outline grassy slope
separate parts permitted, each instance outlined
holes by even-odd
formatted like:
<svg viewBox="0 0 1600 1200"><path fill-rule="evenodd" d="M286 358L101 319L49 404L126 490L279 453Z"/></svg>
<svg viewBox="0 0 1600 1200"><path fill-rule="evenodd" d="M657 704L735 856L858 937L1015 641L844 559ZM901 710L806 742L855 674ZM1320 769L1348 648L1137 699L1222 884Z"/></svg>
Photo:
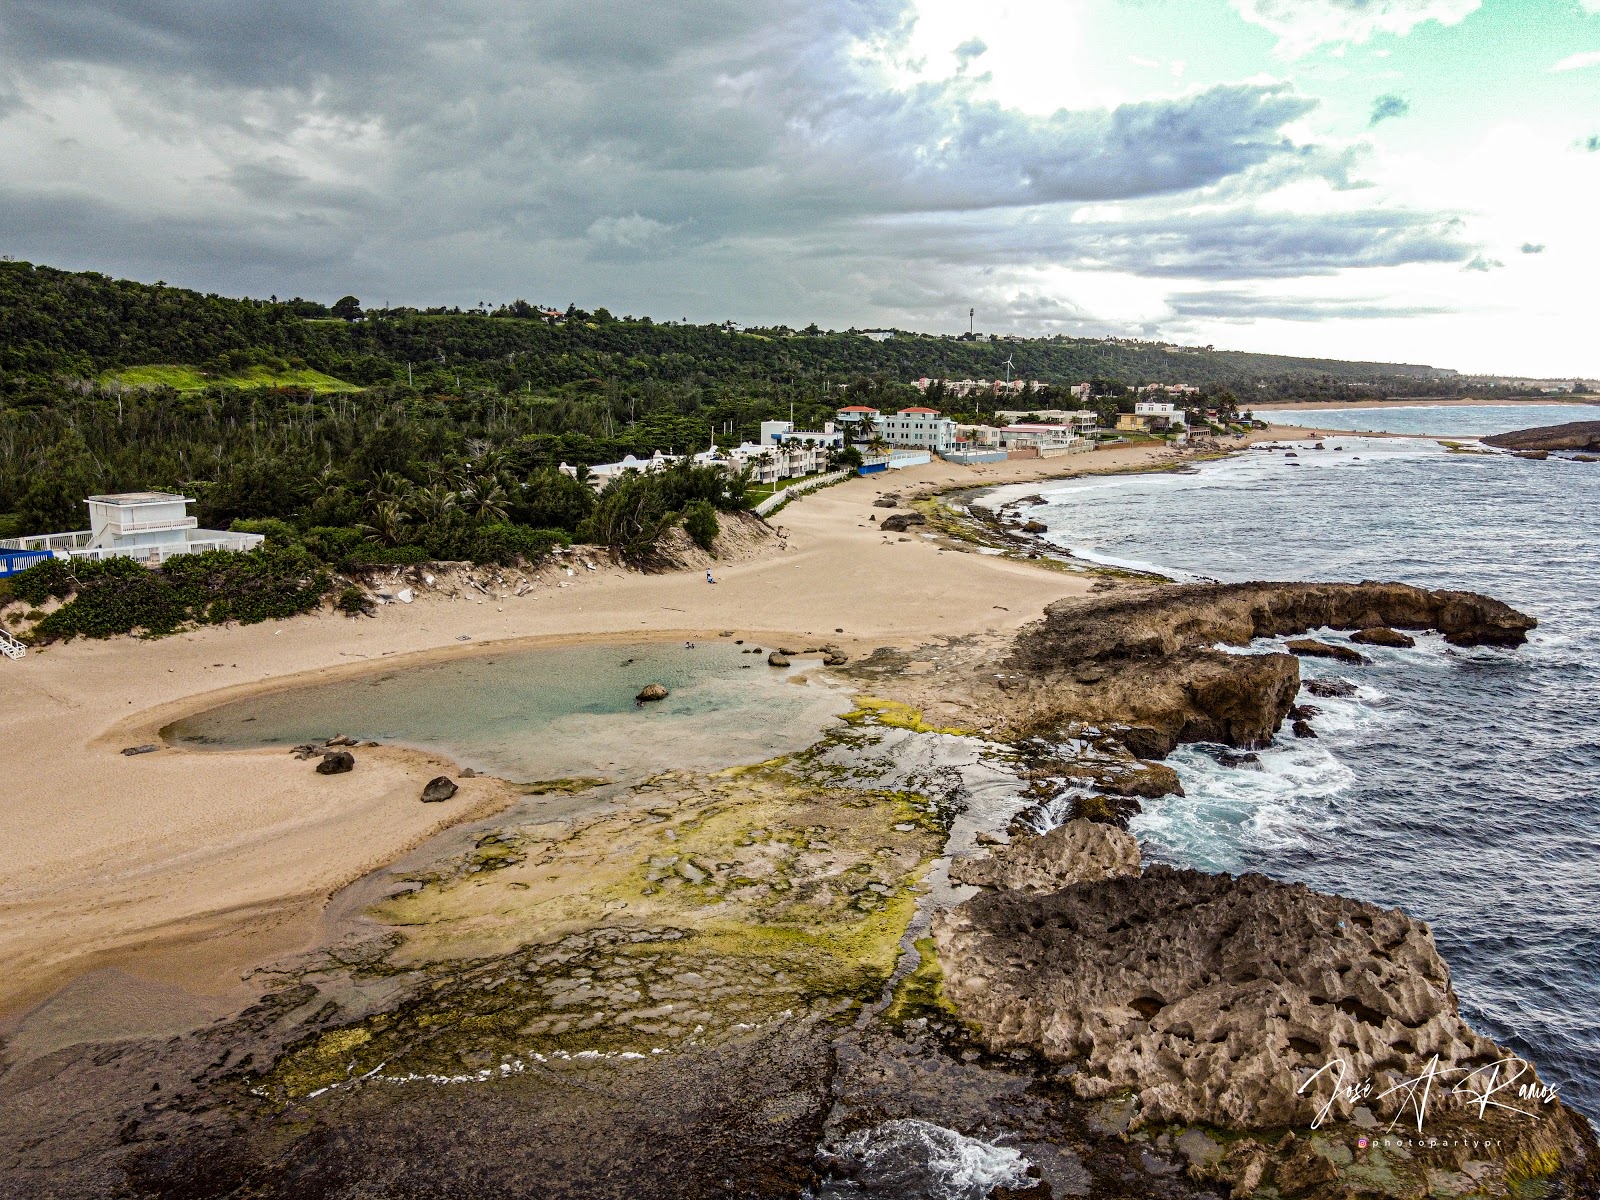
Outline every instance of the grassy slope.
<svg viewBox="0 0 1600 1200"><path fill-rule="evenodd" d="M167 386L179 391L195 391L214 386L232 388L287 387L305 388L318 392L355 392L358 387L313 369L274 371L264 367L253 367L231 374L208 372L196 367L179 365L146 365L105 372L98 377L101 384L119 382L128 388Z"/></svg>

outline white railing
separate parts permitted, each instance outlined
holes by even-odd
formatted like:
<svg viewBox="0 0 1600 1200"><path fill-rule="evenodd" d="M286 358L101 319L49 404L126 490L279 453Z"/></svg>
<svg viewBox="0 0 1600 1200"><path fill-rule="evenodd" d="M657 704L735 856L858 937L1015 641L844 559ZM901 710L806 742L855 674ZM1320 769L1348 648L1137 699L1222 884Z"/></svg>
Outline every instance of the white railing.
<svg viewBox="0 0 1600 1200"><path fill-rule="evenodd" d="M757 504L753 509L756 515L764 517L789 500L803 495L822 487L848 478L853 472L849 470L840 470L813 478L776 492L771 496Z"/></svg>
<svg viewBox="0 0 1600 1200"><path fill-rule="evenodd" d="M19 660L25 656L25 645L7 632L0 629L0 653L13 660Z"/></svg>
<svg viewBox="0 0 1600 1200"><path fill-rule="evenodd" d="M87 545L92 536L91 531L85 530L65 533L27 536L0 541L0 548L22 550L70 550Z"/></svg>

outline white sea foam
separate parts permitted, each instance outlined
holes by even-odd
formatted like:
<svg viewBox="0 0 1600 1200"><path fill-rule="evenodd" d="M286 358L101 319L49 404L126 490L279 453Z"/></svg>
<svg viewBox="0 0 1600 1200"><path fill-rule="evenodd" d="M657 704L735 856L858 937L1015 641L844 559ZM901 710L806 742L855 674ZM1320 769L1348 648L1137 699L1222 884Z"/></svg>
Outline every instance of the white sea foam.
<svg viewBox="0 0 1600 1200"><path fill-rule="evenodd" d="M961 1134L949 1128L920 1119L897 1119L854 1132L822 1152L831 1169L832 1181L823 1187L822 1198L851 1196L869 1200L909 1200L912 1196L932 1200L983 1200L995 1187L1029 1187L1028 1160L1016 1149Z"/></svg>

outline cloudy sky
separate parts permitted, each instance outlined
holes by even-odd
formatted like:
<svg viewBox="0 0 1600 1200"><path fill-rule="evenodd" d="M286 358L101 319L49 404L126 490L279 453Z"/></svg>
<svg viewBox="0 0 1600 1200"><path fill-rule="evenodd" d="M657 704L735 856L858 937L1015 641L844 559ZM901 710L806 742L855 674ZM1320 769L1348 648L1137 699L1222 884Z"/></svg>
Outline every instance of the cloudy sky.
<svg viewBox="0 0 1600 1200"><path fill-rule="evenodd" d="M496 303L516 297L672 318L960 331L972 306L986 331L1158 337L1189 343L1547 375L1600 372L1600 0L588 0L364 0L0 0L0 254L237 294L359 295L366 303Z"/></svg>

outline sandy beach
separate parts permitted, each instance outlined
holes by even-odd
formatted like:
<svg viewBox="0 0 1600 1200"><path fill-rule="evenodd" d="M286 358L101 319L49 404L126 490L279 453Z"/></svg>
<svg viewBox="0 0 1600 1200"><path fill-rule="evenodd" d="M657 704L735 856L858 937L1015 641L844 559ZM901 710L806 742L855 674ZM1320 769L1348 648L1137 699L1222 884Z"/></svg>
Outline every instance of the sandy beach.
<svg viewBox="0 0 1600 1200"><path fill-rule="evenodd" d="M13 1017L74 977L104 966L228 1006L244 997L241 973L316 942L319 915L332 893L448 826L488 814L511 799L504 784L489 778L464 780L461 796L444 807L417 803L423 782L453 765L440 757L394 748L363 751L357 772L328 778L284 752L196 753L172 748L128 758L122 748L158 740L158 730L177 717L258 691L401 662L481 652L489 644L618 637L713 637L725 629L765 639L823 637L854 655L881 645L1015 629L1058 597L1083 591L1090 581L995 556L942 549L927 539L880 534L871 502L884 492L920 493L1159 465L1178 456L1149 444L1110 448L1090 455L965 467L937 463L829 488L788 506L772 522L784 534L752 557L717 568L714 587L697 571L646 575L607 565L519 598L451 599L423 594L411 605L387 605L375 619L351 621L333 612L245 627L206 628L155 641L120 639L49 646L6 666L0 732L37 768L12 772L0 818L0 953L9 968L0 982L0 1013Z"/></svg>

